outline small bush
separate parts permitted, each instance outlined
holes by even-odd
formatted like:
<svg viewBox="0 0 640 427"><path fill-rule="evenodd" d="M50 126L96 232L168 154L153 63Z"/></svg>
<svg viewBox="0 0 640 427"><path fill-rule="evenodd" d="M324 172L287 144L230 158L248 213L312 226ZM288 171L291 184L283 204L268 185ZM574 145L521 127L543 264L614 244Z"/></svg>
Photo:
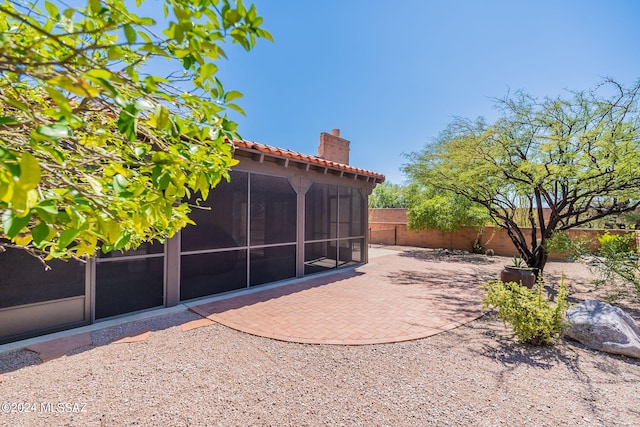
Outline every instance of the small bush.
<svg viewBox="0 0 640 427"><path fill-rule="evenodd" d="M519 339L524 342L536 345L552 345L562 336L568 325L565 317L568 306L567 299L568 293L565 288L563 276L560 282L555 304L545 295L542 279L538 281L536 288L531 290L514 282L491 281L481 286L486 292L483 302L483 309L497 309L497 316L506 324L510 325Z"/></svg>
<svg viewBox="0 0 640 427"><path fill-rule="evenodd" d="M636 297L640 299L640 266L638 263L638 254L637 249L632 246L635 239L635 234L631 233L623 235L612 235L608 231L598 237L600 248L596 254L597 258L590 264L596 271L599 281L607 286L608 291L607 300L613 302L625 297L632 296L629 290L630 286L635 288Z"/></svg>
<svg viewBox="0 0 640 427"><path fill-rule="evenodd" d="M628 254L631 250L631 242L635 239L635 235L630 233L623 235L613 235L606 231L597 238L601 246L600 245L599 255L609 257L621 254Z"/></svg>
<svg viewBox="0 0 640 427"><path fill-rule="evenodd" d="M594 253L589 250L592 242L582 239L570 239L566 233L555 233L548 242L550 250L561 250L571 254L572 259L580 259L588 265L594 275L593 284L597 287L604 287L607 293L606 300L610 302L614 302L622 298L633 297L640 301L640 249L634 246L635 233L616 235L607 232L597 237L600 248Z"/></svg>

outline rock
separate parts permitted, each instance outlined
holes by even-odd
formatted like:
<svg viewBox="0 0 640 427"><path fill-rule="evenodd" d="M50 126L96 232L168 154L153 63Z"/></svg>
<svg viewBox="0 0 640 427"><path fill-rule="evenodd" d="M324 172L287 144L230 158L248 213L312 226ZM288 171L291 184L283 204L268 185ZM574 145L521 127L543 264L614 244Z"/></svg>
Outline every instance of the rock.
<svg viewBox="0 0 640 427"><path fill-rule="evenodd" d="M592 256L591 255L587 256L583 256L581 259L582 262L587 265L592 267L597 266L602 264L603 262L602 258L596 256Z"/></svg>
<svg viewBox="0 0 640 427"><path fill-rule="evenodd" d="M455 255L468 255L469 253L468 251L464 250L459 250L455 249L451 252Z"/></svg>
<svg viewBox="0 0 640 427"><path fill-rule="evenodd" d="M587 300L567 311L567 317L571 326L566 330L566 336L594 349L610 353L623 355L640 359L640 328L634 319L621 309L596 300Z"/></svg>

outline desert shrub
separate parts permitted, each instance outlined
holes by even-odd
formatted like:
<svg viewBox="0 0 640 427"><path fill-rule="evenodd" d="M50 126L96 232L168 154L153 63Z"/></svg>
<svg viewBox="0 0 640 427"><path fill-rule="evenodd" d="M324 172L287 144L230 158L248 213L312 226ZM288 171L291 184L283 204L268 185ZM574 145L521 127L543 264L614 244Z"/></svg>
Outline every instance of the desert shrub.
<svg viewBox="0 0 640 427"><path fill-rule="evenodd" d="M546 248L547 252L556 252L565 256L571 261L576 260L586 255L591 254L589 248L592 244L591 240L583 238L571 238L566 232L560 231L555 231L552 235L546 242Z"/></svg>
<svg viewBox="0 0 640 427"><path fill-rule="evenodd" d="M614 302L620 298L635 295L636 299L640 299L640 265L638 262L638 252L627 247L625 248L625 240L619 239L608 244L602 246L598 252L596 258L592 259L589 265L596 275L595 283L600 286L606 286L609 293L608 300Z"/></svg>
<svg viewBox="0 0 640 427"><path fill-rule="evenodd" d="M631 250L631 242L635 239L635 235L630 233L622 235L613 235L606 231L597 238L600 244L600 248L598 254L602 256L613 256L623 254L627 255Z"/></svg>
<svg viewBox="0 0 640 427"><path fill-rule="evenodd" d="M601 246L596 252L589 251L592 242L582 239L572 239L565 233L555 233L549 241L549 249L563 251L569 254L574 259L579 259L587 264L593 273L593 284L597 287L603 287L607 294L606 298L608 302L615 302L621 298L630 297L640 298L640 265L638 261L640 253L633 243L635 236L634 232L621 235L617 235L606 232L596 238Z"/></svg>
<svg viewBox="0 0 640 427"><path fill-rule="evenodd" d="M483 299L483 309L496 309L496 314L506 325L510 325L518 338L523 342L538 345L552 345L562 336L568 325L565 317L568 306L567 298L568 294L566 290L563 277L560 282L555 304L552 302L550 296L546 295L542 279L538 280L536 288L529 289L514 282L491 281L482 285L486 293Z"/></svg>

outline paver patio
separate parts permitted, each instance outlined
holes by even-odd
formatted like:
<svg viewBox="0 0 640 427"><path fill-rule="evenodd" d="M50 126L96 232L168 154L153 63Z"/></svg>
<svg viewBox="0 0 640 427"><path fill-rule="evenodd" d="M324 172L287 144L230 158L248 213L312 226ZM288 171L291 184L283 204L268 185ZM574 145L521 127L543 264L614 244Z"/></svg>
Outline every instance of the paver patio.
<svg viewBox="0 0 640 427"><path fill-rule="evenodd" d="M191 310L211 320L246 333L286 341L305 343L354 345L397 342L427 337L453 328L478 318L481 314L482 293L478 285L481 280L475 267L467 265L461 270L459 265L443 263L439 268L425 268L425 262L411 253L387 250L372 250L369 264L354 269L309 279L289 285L238 296L192 307Z"/></svg>

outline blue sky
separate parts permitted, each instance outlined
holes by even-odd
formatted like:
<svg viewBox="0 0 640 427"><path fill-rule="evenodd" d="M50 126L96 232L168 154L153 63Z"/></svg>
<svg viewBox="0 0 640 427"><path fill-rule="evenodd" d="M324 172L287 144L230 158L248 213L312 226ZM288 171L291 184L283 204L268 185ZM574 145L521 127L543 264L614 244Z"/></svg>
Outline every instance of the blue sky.
<svg viewBox="0 0 640 427"><path fill-rule="evenodd" d="M239 103L247 113L247 117L233 116L239 123L241 135L246 139L316 155L320 132L338 128L351 143L351 165L386 174L388 182L400 183L405 180L400 168L407 161L403 154L418 150L435 138L455 116L495 118L492 99L520 88L538 97L561 95L566 89L590 89L608 75L628 85L640 78L640 57L638 46L640 39L640 2L632 0L526 1L334 0L312 1L276 0L255 0L259 14L265 18L264 27L274 35L275 43L264 42L248 53L236 48L228 50L229 60L220 64L220 77L226 88L239 90L246 95Z"/></svg>

